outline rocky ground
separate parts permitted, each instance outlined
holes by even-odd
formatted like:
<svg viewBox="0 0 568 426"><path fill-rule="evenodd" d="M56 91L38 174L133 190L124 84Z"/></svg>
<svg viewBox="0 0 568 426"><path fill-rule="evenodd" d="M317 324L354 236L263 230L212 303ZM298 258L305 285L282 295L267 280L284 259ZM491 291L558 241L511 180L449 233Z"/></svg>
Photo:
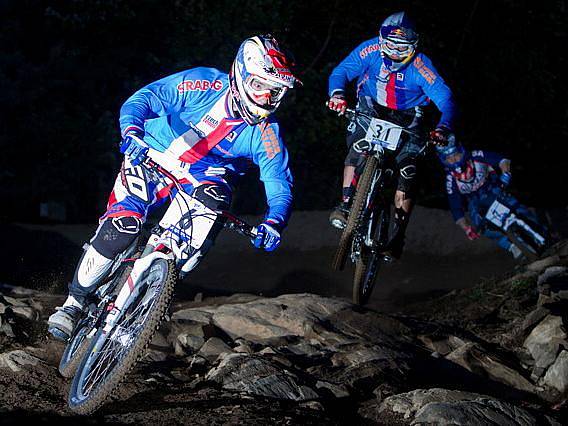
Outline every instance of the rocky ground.
<svg viewBox="0 0 568 426"><path fill-rule="evenodd" d="M386 313L351 305L346 299L303 293L266 297L250 294L236 294L225 297L203 297L200 293L192 300L177 299L172 306L170 319L159 329L145 357L107 404L95 415L79 421L88 423L141 424L376 424L409 425L443 424L466 425L558 425L568 416L568 338L566 334L568 298L568 244L558 244L548 257L497 278L487 279L472 288L453 290L438 297L407 304L403 313ZM0 413L3 424L13 424L27 418L37 422L77 423L78 419L66 408L67 381L58 375L57 364L64 346L46 337L46 318L63 297L49 292L5 285L0 288Z"/></svg>

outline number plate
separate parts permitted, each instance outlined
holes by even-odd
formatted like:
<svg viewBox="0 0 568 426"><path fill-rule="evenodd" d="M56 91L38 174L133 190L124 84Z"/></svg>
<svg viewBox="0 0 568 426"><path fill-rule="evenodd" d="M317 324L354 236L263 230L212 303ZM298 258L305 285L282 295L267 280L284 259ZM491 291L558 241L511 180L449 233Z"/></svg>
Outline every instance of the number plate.
<svg viewBox="0 0 568 426"><path fill-rule="evenodd" d="M493 223L499 227L503 227L506 218L509 214L510 210L508 207L496 200L491 204L485 215L486 219Z"/></svg>
<svg viewBox="0 0 568 426"><path fill-rule="evenodd" d="M377 118L373 118L366 133L365 140L372 143L377 144L386 149L393 150L397 150L402 130L400 127L392 123Z"/></svg>

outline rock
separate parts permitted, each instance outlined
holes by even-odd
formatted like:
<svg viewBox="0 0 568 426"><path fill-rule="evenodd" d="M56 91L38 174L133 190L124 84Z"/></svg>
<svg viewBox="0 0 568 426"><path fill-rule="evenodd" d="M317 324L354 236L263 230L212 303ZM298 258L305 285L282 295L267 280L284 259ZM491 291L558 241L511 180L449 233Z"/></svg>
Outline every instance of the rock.
<svg viewBox="0 0 568 426"><path fill-rule="evenodd" d="M201 348L205 342L204 338L201 336L196 336L192 334L182 333L177 335L176 339L174 342L174 349L176 356L184 356L198 352Z"/></svg>
<svg viewBox="0 0 568 426"><path fill-rule="evenodd" d="M184 322L189 323L193 323L210 324L213 314L209 310L198 308L189 308L176 311L172 314L171 321Z"/></svg>
<svg viewBox="0 0 568 426"><path fill-rule="evenodd" d="M242 339L238 339L234 342L238 345L233 348L233 352L239 353L243 353L252 354L254 351L251 346L246 340Z"/></svg>
<svg viewBox="0 0 568 426"><path fill-rule="evenodd" d="M219 365L207 373L206 379L221 384L224 389L244 392L253 395L298 401L316 399L320 397L314 390L300 382L298 378L287 370L280 368L266 359L255 355L235 354L229 354L223 358Z"/></svg>
<svg viewBox="0 0 568 426"><path fill-rule="evenodd" d="M0 354L0 368L8 368L14 372L21 372L23 367L29 365L34 366L42 362L40 359L22 350L16 350Z"/></svg>
<svg viewBox="0 0 568 426"><path fill-rule="evenodd" d="M336 398L341 398L348 397L350 394L345 386L332 383L324 381L316 381L316 389L324 389L330 392Z"/></svg>
<svg viewBox="0 0 568 426"><path fill-rule="evenodd" d="M233 351L224 341L217 337L211 337L202 345L198 353L198 355L206 359L211 362L215 361L221 353L222 354L233 353Z"/></svg>
<svg viewBox="0 0 568 426"><path fill-rule="evenodd" d="M531 355L535 362L535 371L533 371L536 377L540 377L539 373L550 366L556 359L561 344L568 347L568 342L566 342L566 334L563 328L563 322L562 317L549 315L536 326L525 340L523 345Z"/></svg>
<svg viewBox="0 0 568 426"><path fill-rule="evenodd" d="M538 308L532 311L524 318L523 322L520 327L520 332L527 336L532 329L543 320L546 316L550 314L550 309L540 306Z"/></svg>
<svg viewBox="0 0 568 426"><path fill-rule="evenodd" d="M538 281L539 300L537 304L542 305L546 303L552 303L563 300L568 300L568 268L564 267L552 267L546 269L545 273L541 274Z"/></svg>
<svg viewBox="0 0 568 426"><path fill-rule="evenodd" d="M546 386L552 387L562 393L566 392L568 389L568 350L563 350L558 356L554 363L549 367L544 377L543 382Z"/></svg>
<svg viewBox="0 0 568 426"><path fill-rule="evenodd" d="M250 341L259 343L275 337L296 336L303 336L312 329L313 324L322 321L341 310L352 306L347 302L310 294L297 294L293 295L284 295L276 298L255 300L247 303L219 306L213 316L213 323L233 338L242 337Z"/></svg>
<svg viewBox="0 0 568 426"><path fill-rule="evenodd" d="M552 278L561 275L567 275L568 271L568 267L562 266L553 266L545 269L539 276L537 280L537 285L540 286L545 283ZM567 279L568 281L568 276Z"/></svg>
<svg viewBox="0 0 568 426"><path fill-rule="evenodd" d="M40 304L36 302L31 299L20 299L12 297L6 296L0 294L0 314L5 314L6 310L10 310L13 315L24 318L28 320L39 320L39 312L42 309Z"/></svg>
<svg viewBox="0 0 568 426"><path fill-rule="evenodd" d="M560 259L559 255L553 255L533 262L527 265L526 268L528 271L539 272L539 273L551 266L553 266L559 263Z"/></svg>
<svg viewBox="0 0 568 426"><path fill-rule="evenodd" d="M505 362L495 355L487 352L477 344L472 343L468 343L446 356L446 359L460 365L473 373L488 377L493 380L513 387L517 389L529 392L535 392L535 386L517 371L511 367L505 364Z"/></svg>
<svg viewBox="0 0 568 426"><path fill-rule="evenodd" d="M451 335L450 336L444 335L419 335L418 338L420 340L424 343L426 347L432 351L442 355L446 355L462 346L466 344L467 342L461 338Z"/></svg>
<svg viewBox="0 0 568 426"><path fill-rule="evenodd" d="M466 401L484 397L485 396L480 394L440 388L434 388L430 389L419 389L409 392L388 397L379 405L379 412L389 411L400 414L406 419L412 418L423 406L433 402L441 402Z"/></svg>
<svg viewBox="0 0 568 426"><path fill-rule="evenodd" d="M300 404L299 405L300 407L304 407L312 410L321 411L325 411L325 409L323 405L320 402L316 401L307 401Z"/></svg>
<svg viewBox="0 0 568 426"><path fill-rule="evenodd" d="M417 412L411 425L426 425L430 424L435 425L465 425L488 426L498 425L503 426L539 426L545 424L527 411L508 403L487 398L480 398L472 401L440 402L430 403L426 405Z"/></svg>
<svg viewBox="0 0 568 426"><path fill-rule="evenodd" d="M357 344L342 348L342 351L334 354L331 358L332 365L335 367L353 367L363 363L374 362L381 360L391 361L396 364L395 359L403 358L400 352L384 347L362 344Z"/></svg>
<svg viewBox="0 0 568 426"><path fill-rule="evenodd" d="M390 413L396 413L409 420L411 425L462 425L491 426L495 425L506 426L533 425L557 425L554 421L543 416L537 417L525 410L517 407L509 403L493 399L481 394L437 388L430 389L419 389L406 393L391 396L385 399L378 408L379 418L386 416Z"/></svg>

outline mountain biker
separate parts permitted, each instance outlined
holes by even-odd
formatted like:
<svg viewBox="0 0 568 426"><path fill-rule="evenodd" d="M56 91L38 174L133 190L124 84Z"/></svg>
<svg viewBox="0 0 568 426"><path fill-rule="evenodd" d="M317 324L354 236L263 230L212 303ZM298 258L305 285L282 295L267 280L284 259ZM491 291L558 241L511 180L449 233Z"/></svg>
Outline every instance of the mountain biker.
<svg viewBox="0 0 568 426"><path fill-rule="evenodd" d="M139 234L149 211L166 201L171 187L161 187L148 171L140 165L149 150L144 143L161 153L155 160L182 181L185 190L213 210L224 210L229 207L232 187L236 177L243 174L254 163L259 167L266 194L268 208L263 221L259 224L257 237L251 241L256 248L272 251L280 245L280 234L290 218L292 176L288 166L288 154L281 137L278 122L270 115L278 108L287 90L301 83L293 74L291 60L271 35L249 37L242 43L228 75L214 68L198 67L179 72L149 84L133 94L122 106L119 119L122 138L120 151L126 155L99 226L77 266L66 301L47 321L53 336L64 339L69 337L84 306L85 298L94 292L107 273L115 257L125 250ZM203 235L200 248L191 260L194 268L212 244L222 224L218 220L209 228L192 234Z"/></svg>
<svg viewBox="0 0 568 426"><path fill-rule="evenodd" d="M417 155L425 141L425 130L424 109L432 100L441 112L441 117L430 137L437 143L444 144L453 131L456 108L451 90L440 76L427 56L417 51L419 37L414 25L405 12L400 12L387 17L382 24L378 36L364 42L352 51L332 72L329 78L329 93L328 107L342 115L347 107L345 88L348 82L357 79L357 109L416 132L416 135L402 134L402 145L397 152L398 183L395 198L394 232L386 250L396 259L401 255L404 243L404 236L411 212L416 183L416 167ZM344 165L341 203L331 212L330 221L332 225L341 229L345 226L357 179L356 171L364 161L364 154L355 143L365 138L365 132L352 120L348 127L347 145L349 150Z"/></svg>
<svg viewBox="0 0 568 426"><path fill-rule="evenodd" d="M446 190L452 215L456 223L464 232L469 240L474 240L480 237L479 230L485 214L503 187L507 187L511 181L511 161L500 154L488 151L476 150L469 152L458 142L453 137L445 147L437 147L438 156L446 172ZM521 250L515 245L502 233L489 229L484 229L482 234L495 241L499 246L512 254L515 259L521 258L522 254ZM536 216L510 194L503 194L506 198L505 203L514 208L521 214L538 224ZM467 205L470 220L465 216L464 205Z"/></svg>

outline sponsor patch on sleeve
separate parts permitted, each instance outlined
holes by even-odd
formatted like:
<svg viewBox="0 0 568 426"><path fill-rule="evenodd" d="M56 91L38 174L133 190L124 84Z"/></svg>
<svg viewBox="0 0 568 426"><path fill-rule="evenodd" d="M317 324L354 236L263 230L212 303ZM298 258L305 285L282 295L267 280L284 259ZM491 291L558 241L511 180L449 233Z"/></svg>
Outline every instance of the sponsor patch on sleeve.
<svg viewBox="0 0 568 426"><path fill-rule="evenodd" d="M436 79L437 78L435 73L428 67L424 64L423 60L418 56L417 56L413 62L414 67L416 67L418 71L430 85L433 84Z"/></svg>
<svg viewBox="0 0 568 426"><path fill-rule="evenodd" d="M209 90L220 91L223 87L223 83L221 80L217 80L211 81L203 79L196 80L185 80L177 85L177 89L179 93L182 93L190 91L205 91Z"/></svg>
<svg viewBox="0 0 568 426"><path fill-rule="evenodd" d="M270 159L274 158L277 154L281 152L279 141L274 129L273 125L270 123L266 123L262 128L262 142L263 146L268 158Z"/></svg>

